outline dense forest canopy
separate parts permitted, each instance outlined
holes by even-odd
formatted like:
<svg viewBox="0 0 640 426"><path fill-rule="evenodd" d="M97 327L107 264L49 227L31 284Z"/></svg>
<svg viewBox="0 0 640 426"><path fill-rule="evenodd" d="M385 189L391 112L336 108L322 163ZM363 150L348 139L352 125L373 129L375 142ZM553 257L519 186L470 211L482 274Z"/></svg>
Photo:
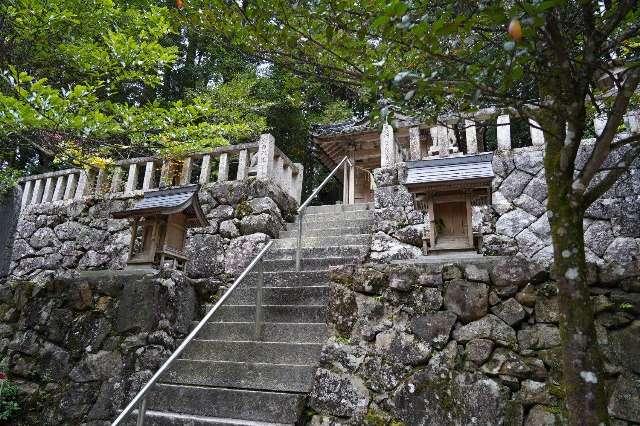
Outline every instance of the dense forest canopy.
<svg viewBox="0 0 640 426"><path fill-rule="evenodd" d="M114 160L143 155L178 156L216 146L255 139L262 132L269 131L276 136L280 148L297 161L304 161L312 174L311 152L308 148L308 129L311 124L348 118L358 101L357 92L339 86L301 78L290 71L241 51L213 26L203 27L202 22L208 18L201 10L161 1L61 0L9 0L0 5L0 185L10 187L20 174L40 172L70 165L104 167Z"/></svg>

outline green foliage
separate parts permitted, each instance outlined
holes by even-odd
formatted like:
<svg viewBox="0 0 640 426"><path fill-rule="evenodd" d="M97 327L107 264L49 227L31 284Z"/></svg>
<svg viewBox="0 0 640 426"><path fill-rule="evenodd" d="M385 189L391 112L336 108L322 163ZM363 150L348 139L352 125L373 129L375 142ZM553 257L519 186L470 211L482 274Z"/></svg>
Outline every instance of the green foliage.
<svg viewBox="0 0 640 426"><path fill-rule="evenodd" d="M5 420L3 421L11 420L20 409L18 402L18 388L7 379L5 379L0 381L0 420Z"/></svg>
<svg viewBox="0 0 640 426"><path fill-rule="evenodd" d="M22 175L21 171L8 167L9 168L0 169L0 199L5 195L13 188L17 185L18 181Z"/></svg>

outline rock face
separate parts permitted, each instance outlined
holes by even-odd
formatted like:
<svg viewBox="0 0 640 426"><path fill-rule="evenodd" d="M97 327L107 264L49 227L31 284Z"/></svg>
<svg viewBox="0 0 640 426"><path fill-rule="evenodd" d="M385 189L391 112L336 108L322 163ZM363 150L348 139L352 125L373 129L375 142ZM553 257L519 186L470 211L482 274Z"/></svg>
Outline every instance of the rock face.
<svg viewBox="0 0 640 426"><path fill-rule="evenodd" d="M17 418L10 418L12 424L107 424L117 416L118 411L140 388L176 347L176 343L188 333L200 303L195 289L196 283L177 271L165 271L154 274L126 271L83 271L54 276L46 284L23 281L2 285L1 311L10 314L3 316L1 324L0 354L6 361L5 371L17 386L20 410Z"/></svg>
<svg viewBox="0 0 640 426"><path fill-rule="evenodd" d="M511 256L518 253L549 267L553 261L550 230L546 212L547 190L542 158L544 150L529 147L494 153L493 167L496 177L493 183L492 206L493 214L486 216L482 222L483 236L483 254ZM607 275L614 279L639 273L640 265L640 215L639 211L640 187L638 180L640 163L634 162L630 167L629 174L621 179L608 191L587 209L584 226L588 262L599 266L608 265ZM577 163L578 168L583 167L593 147L589 141L580 147ZM614 165L618 160L616 154L612 153L605 163Z"/></svg>
<svg viewBox="0 0 640 426"><path fill-rule="evenodd" d="M35 279L39 276L47 276L57 271L71 269L98 269L102 268L121 269L126 263L130 240L129 224L127 220L115 220L110 217L111 213L131 206L135 200L134 196L116 199L76 201L69 205L38 205L27 208L20 216L9 271L11 279ZM264 243L264 234L270 238L277 237L280 230L284 229L285 220L291 219L296 207L296 202L270 181L251 178L242 181L234 181L210 183L202 187L199 195L202 207L210 223L208 227L191 229L187 232L186 251L191 260L187 267L188 274L194 278L212 277L224 272L235 274L240 264L237 259L228 260L226 255L228 251L235 256L240 249L244 254L253 252Z"/></svg>
<svg viewBox="0 0 640 426"><path fill-rule="evenodd" d="M324 347L308 409L315 411L310 424L359 424L460 425L475 424L558 425L567 422L561 417L563 402L554 391L562 375L557 289L546 270L519 255L480 265L437 264L433 265L414 265L372 264L343 266L332 269L328 322L332 333ZM635 277L619 282L592 285L598 332L606 364L606 379L613 391L608 402L610 412L616 421L640 422L640 372L640 288Z"/></svg>

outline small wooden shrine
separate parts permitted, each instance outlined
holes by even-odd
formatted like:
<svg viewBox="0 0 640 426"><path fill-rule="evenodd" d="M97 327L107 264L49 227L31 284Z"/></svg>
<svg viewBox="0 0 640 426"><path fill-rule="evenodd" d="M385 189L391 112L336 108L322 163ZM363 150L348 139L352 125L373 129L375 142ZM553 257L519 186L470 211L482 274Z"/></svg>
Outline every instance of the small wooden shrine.
<svg viewBox="0 0 640 426"><path fill-rule="evenodd" d="M179 187L146 192L143 197L130 209L112 213L113 218L125 218L132 219L131 240L128 263L130 267L141 266L165 267L183 270L188 259L184 252L186 233L186 228L207 226L208 222L201 208L198 197L199 185L189 185Z"/></svg>
<svg viewBox="0 0 640 426"><path fill-rule="evenodd" d="M479 249L481 244L480 236L473 233L473 206L489 205L491 198L491 183L494 176L492 165L493 153L480 153L445 157L441 158L435 157L422 160L407 162L407 175L406 186L414 195L417 208L427 213L429 224L429 235L425 235L423 250L426 254L429 250L460 250Z"/></svg>

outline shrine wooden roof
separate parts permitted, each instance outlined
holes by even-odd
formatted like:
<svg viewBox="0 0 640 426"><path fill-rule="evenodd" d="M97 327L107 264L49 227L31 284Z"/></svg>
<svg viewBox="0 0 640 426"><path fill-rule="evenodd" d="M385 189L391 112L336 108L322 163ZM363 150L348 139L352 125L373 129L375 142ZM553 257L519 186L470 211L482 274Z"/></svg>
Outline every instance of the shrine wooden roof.
<svg viewBox="0 0 640 426"><path fill-rule="evenodd" d="M180 213L184 213L187 217L190 226L207 226L208 222L202 210L199 202L198 193L200 185L187 185L167 189L145 192L143 198L137 201L135 205L129 209L112 213L113 218L123 218L149 216L166 215Z"/></svg>
<svg viewBox="0 0 640 426"><path fill-rule="evenodd" d="M474 154L414 161L407 161L407 185L424 184L441 184L449 182L475 181L484 183L493 179L494 175L492 165L493 153L483 153L479 154Z"/></svg>

